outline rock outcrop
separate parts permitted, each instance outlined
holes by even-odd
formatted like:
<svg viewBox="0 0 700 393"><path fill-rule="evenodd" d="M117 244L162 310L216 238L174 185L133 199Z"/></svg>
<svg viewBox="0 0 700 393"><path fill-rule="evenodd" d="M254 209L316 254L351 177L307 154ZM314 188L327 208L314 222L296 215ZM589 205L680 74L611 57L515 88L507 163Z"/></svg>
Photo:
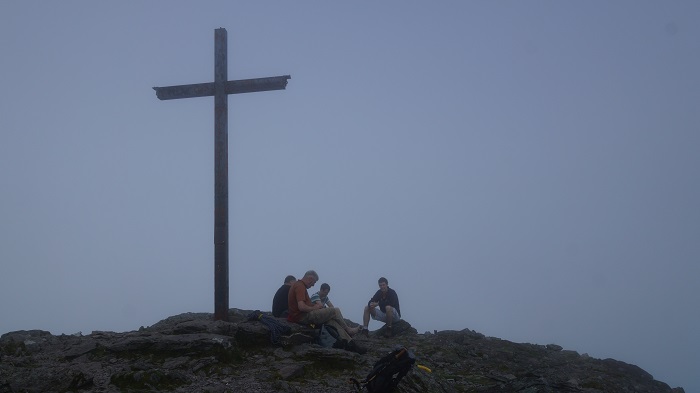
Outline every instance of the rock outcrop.
<svg viewBox="0 0 700 393"><path fill-rule="evenodd" d="M405 320L394 326L395 337L385 338L380 330L355 340L369 351L363 355L338 349L324 348L314 344L316 330L290 323L291 331L277 344L271 344L269 328L259 321L248 321L249 311L231 309L230 322L214 321L209 313L186 313L168 318L149 327L125 333L95 331L88 335L55 335L39 330L11 332L0 336L0 393L29 392L148 392L154 391L223 393L228 392L355 392L349 378L363 379L376 360L400 344L416 354L417 363L431 370L415 367L399 384L399 392L607 392L668 392L681 393L683 388L671 388L636 366L612 359L597 359L554 345L521 344L486 336L468 329L420 334Z"/></svg>

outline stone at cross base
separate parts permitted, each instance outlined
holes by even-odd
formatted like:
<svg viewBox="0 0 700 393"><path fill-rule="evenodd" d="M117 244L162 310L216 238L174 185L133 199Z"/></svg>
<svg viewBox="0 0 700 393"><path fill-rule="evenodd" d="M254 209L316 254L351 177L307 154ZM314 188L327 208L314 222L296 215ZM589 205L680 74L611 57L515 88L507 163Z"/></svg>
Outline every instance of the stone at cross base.
<svg viewBox="0 0 700 393"><path fill-rule="evenodd" d="M403 319L399 320L400 321L392 323L392 331L394 336L398 336L406 334L417 334L417 331L410 323ZM377 330L369 332L370 337L379 336L383 336L387 329L385 323L382 327Z"/></svg>

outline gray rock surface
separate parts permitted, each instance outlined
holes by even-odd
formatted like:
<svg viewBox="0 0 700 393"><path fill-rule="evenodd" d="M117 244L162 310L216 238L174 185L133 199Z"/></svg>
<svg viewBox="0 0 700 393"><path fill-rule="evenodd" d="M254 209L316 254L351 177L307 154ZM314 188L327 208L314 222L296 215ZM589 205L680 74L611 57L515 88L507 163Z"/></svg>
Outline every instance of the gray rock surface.
<svg viewBox="0 0 700 393"><path fill-rule="evenodd" d="M363 355L338 349L324 348L313 343L316 330L277 319L291 329L276 346L270 343L270 331L261 321L247 321L248 311L231 309L229 322L213 321L210 313L186 313L170 317L146 328L124 333L96 331L88 335L55 335L39 330L11 332L0 336L0 393L29 392L208 392L215 393L238 392L355 392L349 378L362 380L379 358L397 346L405 346L415 354L418 363L432 371L415 367L400 383L398 392L613 392L683 392L682 388L671 388L636 366L612 359L595 359L555 344L543 345L514 343L467 330L418 334L409 322L402 321L394 326L395 337L385 338L381 329L370 333L369 338L359 337L355 340L369 351Z"/></svg>

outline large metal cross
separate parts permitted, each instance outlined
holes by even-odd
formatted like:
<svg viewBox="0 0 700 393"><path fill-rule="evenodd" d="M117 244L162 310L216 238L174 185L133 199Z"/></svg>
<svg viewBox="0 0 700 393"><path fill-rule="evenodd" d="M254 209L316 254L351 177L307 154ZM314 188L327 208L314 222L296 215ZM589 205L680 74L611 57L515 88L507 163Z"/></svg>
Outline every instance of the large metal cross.
<svg viewBox="0 0 700 393"><path fill-rule="evenodd" d="M215 320L228 320L229 288L228 202L228 94L234 94L285 89L290 75L273 77L227 81L227 31L223 28L215 29L215 63L214 82L197 84L162 87L154 87L158 98L163 100L198 97L214 96L215 106L215 187L214 230L215 260L215 309L214 316Z"/></svg>

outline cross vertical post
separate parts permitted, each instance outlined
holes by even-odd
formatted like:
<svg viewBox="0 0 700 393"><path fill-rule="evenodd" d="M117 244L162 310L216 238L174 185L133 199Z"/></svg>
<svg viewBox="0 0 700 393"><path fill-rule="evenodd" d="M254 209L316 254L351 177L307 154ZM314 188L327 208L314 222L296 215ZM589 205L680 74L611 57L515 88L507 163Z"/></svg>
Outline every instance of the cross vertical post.
<svg viewBox="0 0 700 393"><path fill-rule="evenodd" d="M228 320L229 298L229 254L228 176L228 96L225 91L225 85L227 81L227 33L224 28L215 29L215 80L214 84L215 116L215 204L214 208L215 278L215 287L214 291L215 303L214 320Z"/></svg>
<svg viewBox="0 0 700 393"><path fill-rule="evenodd" d="M272 77L229 81L227 74L227 33L225 28L215 29L215 59L214 82L153 88L159 100L214 96L215 133L214 144L215 165L214 187L214 258L215 270L214 295L215 299L214 314L214 320L228 320L229 298L229 229L228 194L228 95L233 94L279 90L284 90L291 76L287 75Z"/></svg>

